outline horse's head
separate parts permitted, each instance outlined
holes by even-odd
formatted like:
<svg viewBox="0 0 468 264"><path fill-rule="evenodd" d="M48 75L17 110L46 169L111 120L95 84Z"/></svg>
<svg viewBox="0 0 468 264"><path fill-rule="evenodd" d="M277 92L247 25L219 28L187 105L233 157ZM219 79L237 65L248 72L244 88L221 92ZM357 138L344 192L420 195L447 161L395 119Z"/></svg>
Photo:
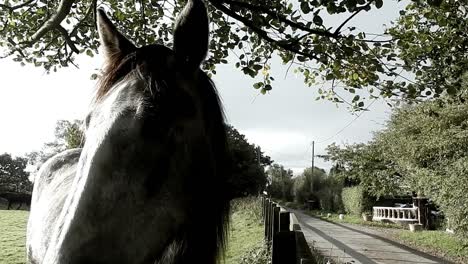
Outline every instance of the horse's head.
<svg viewBox="0 0 468 264"><path fill-rule="evenodd" d="M90 112L86 120L86 139L78 165L76 176L61 214L45 258L45 263L177 263L203 256L214 261L217 249L222 242L224 229L222 224L225 219L228 206L227 198L223 190L225 179L223 171L226 166L226 142L222 112L214 86L205 73L200 70L200 65L207 53L208 43L208 20L205 6L201 0L190 0L175 24L173 50L157 44L138 48L122 35L105 15L104 11L99 10L97 24L106 65ZM199 247L192 242L199 240Z"/></svg>

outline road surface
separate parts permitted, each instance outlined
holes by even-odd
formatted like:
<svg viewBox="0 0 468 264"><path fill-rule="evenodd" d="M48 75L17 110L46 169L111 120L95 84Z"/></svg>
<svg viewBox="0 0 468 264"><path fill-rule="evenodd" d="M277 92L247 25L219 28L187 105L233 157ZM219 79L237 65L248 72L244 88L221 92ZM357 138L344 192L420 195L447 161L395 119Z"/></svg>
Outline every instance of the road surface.
<svg viewBox="0 0 468 264"><path fill-rule="evenodd" d="M385 238L376 230L354 225L330 223L307 215L299 211L291 210L299 220L301 228L307 241L310 246L315 248L324 256L333 260L338 263L352 263L356 264L360 263L367 264L401 264L405 263L412 264L452 263L405 246Z"/></svg>

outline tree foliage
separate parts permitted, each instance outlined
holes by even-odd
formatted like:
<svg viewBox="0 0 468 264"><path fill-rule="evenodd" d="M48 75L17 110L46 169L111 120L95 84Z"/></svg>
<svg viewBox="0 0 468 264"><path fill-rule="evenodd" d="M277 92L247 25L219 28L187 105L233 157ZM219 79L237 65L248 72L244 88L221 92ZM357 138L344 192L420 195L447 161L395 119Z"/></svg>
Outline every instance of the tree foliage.
<svg viewBox="0 0 468 264"><path fill-rule="evenodd" d="M32 183L28 180L29 174L25 169L28 163L27 159L23 157L17 157L13 158L10 154L5 153L5 154L0 155L0 192L6 192L27 193L32 191Z"/></svg>
<svg viewBox="0 0 468 264"><path fill-rule="evenodd" d="M318 200L318 196L317 192L323 189L323 182L326 178L326 172L322 169L314 167L314 171L310 168L304 169L303 173L294 179L293 188L293 193L295 201L300 204L304 204L307 200L314 199Z"/></svg>
<svg viewBox="0 0 468 264"><path fill-rule="evenodd" d="M65 150L80 147L84 142L84 137L83 133L81 129L82 121L78 120L58 120L55 129L54 133L55 137L54 141L45 143L41 150L32 152L27 154L27 159L28 157L30 163L38 167L48 159L57 154Z"/></svg>
<svg viewBox="0 0 468 264"><path fill-rule="evenodd" d="M305 85L324 84L318 90L319 98L348 103L355 108L365 109L364 101L378 96L386 98L402 97L410 100L428 96L437 96L446 91L452 95L459 90L459 74L467 65L467 1L450 0L444 1L413 1L400 13L400 17L394 25L381 34L377 35L362 31L353 25L353 17L366 15L369 10L382 8L384 0L301 0L295 1L273 0L206 0L211 18L211 41L209 45L210 55L203 68L211 74L216 74L216 65L232 62L243 73L254 78L253 87L265 93L272 89L274 78L271 73L271 59L277 55L288 69L292 67L303 76ZM76 54L96 55L98 45L95 23L95 11L97 6L106 8L120 29L131 39L139 45L154 43L171 45L172 36L171 30L176 16L185 4L185 0L147 1L123 1L111 0L104 2L93 0L6 0L0 7L0 46L6 49L5 57L11 57L20 63L31 63L49 70L75 63ZM338 17L344 21L336 26L330 26L329 17ZM416 81L407 78L410 73L415 75Z"/></svg>
<svg viewBox="0 0 468 264"><path fill-rule="evenodd" d="M402 190L401 185L400 175L392 159L388 159L384 156L385 148L378 144L372 142L368 144L354 144L341 147L333 143L326 148L327 154L322 156L326 161L332 161L334 165L333 177L342 181L344 186L349 187L359 185L365 186L367 191L372 195L378 197L388 195L394 195L401 194Z"/></svg>
<svg viewBox="0 0 468 264"><path fill-rule="evenodd" d="M293 188L293 171L289 169L285 169L284 166L276 163L274 163L268 168L267 173L269 180L269 184L267 190L268 194L273 197L287 201L292 201L293 199L292 186Z"/></svg>
<svg viewBox="0 0 468 264"><path fill-rule="evenodd" d="M241 197L249 195L257 195L265 189L267 181L265 170L265 166L269 166L272 162L271 158L262 152L260 147L249 143L246 139L244 135L239 133L233 126L227 125L228 144L231 152L232 162L232 176L230 181L230 185L232 189L232 195L235 197Z"/></svg>
<svg viewBox="0 0 468 264"><path fill-rule="evenodd" d="M340 148L335 145L328 146L328 154L330 159L344 168L340 172L343 177L348 177L365 188L373 194L379 195L392 194L392 190L403 190L407 192L415 191L418 195L428 197L436 203L450 220L451 226L457 230L462 236L468 237L468 223L467 219L468 187L464 183L468 182L468 103L466 94L461 94L456 98L445 97L415 105L406 105L394 111L385 129L376 133L372 141L368 143ZM463 76L461 84L466 89L468 82L468 73Z"/></svg>

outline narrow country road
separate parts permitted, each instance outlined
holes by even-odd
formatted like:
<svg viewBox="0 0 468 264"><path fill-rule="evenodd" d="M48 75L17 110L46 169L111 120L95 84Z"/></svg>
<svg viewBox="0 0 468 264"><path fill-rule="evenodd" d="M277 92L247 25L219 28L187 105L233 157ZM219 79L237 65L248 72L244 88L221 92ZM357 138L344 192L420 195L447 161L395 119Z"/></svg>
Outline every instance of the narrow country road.
<svg viewBox="0 0 468 264"><path fill-rule="evenodd" d="M451 263L392 241L385 238L379 235L379 231L363 227L351 225L330 223L304 214L299 211L292 210L296 215L309 246L316 248L323 256L331 258L336 262L340 263L387 264L419 263L423 264L442 263Z"/></svg>

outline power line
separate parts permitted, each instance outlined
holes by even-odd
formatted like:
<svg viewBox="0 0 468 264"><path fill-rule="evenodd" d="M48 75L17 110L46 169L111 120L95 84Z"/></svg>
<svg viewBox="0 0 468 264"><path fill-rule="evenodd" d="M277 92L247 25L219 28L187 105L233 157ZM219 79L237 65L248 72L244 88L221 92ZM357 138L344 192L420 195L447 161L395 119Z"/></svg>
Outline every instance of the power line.
<svg viewBox="0 0 468 264"><path fill-rule="evenodd" d="M364 112L365 111L361 111L356 117L341 129L332 136L323 140L316 142L318 144L328 141L332 139L341 133L347 128L353 124L359 117L361 117ZM367 110L376 102L377 98L375 98L369 105L366 109Z"/></svg>

